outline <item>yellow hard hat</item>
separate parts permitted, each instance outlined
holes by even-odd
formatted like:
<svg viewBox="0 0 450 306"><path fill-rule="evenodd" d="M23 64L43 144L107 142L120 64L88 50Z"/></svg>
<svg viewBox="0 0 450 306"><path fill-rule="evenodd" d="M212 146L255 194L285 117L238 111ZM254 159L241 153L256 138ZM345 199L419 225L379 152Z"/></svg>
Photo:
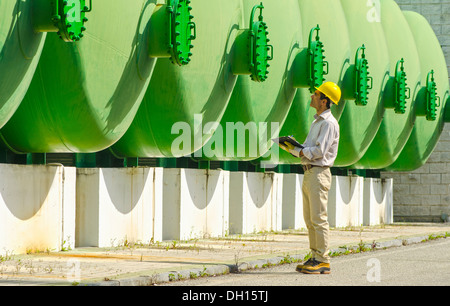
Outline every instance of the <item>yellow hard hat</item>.
<svg viewBox="0 0 450 306"><path fill-rule="evenodd" d="M329 98L330 98L331 101L337 105L341 97L341 91L339 87L339 86L332 82L326 82L317 88L316 86L315 88Z"/></svg>

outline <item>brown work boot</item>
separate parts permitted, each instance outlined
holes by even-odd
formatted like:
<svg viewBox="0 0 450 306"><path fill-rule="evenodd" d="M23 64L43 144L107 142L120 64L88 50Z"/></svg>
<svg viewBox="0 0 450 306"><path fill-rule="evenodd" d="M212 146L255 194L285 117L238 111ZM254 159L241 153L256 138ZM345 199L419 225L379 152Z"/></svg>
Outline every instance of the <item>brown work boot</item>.
<svg viewBox="0 0 450 306"><path fill-rule="evenodd" d="M302 264L297 265L296 270L296 271L301 272L301 271L305 265L306 265L310 264L313 260L313 258L309 258L307 261Z"/></svg>
<svg viewBox="0 0 450 306"><path fill-rule="evenodd" d="M311 259L313 260L309 262L304 264L300 272L307 274L329 274L331 273L330 268L330 264L328 263L321 262L314 259Z"/></svg>

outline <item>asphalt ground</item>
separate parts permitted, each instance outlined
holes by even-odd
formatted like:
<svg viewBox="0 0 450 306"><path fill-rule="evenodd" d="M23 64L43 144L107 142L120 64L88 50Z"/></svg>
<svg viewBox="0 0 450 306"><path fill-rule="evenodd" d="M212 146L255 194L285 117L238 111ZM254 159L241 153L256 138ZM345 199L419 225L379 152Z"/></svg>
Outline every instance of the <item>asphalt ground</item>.
<svg viewBox="0 0 450 306"><path fill-rule="evenodd" d="M173 282L253 270L285 264L294 264L298 261L302 262L309 252L307 232L303 230L287 230L279 232L265 232L246 235L230 235L225 237L194 239L186 241L142 242L136 243L120 242L107 248L87 247L58 252L47 251L31 254L14 254L5 250L0 255L0 286L145 286L169 284ZM397 223L389 225L352 227L335 229L330 230L330 248L333 255L337 257L346 254L366 253L372 250L392 248L418 244L427 241L447 238L450 234L450 223Z"/></svg>
<svg viewBox="0 0 450 306"><path fill-rule="evenodd" d="M251 269L237 273L231 273L224 275L212 277L204 277L160 284L159 286L182 287L197 288L201 292L208 292L208 288L198 288L199 287L216 287L212 292L220 292L222 287L227 287L228 299L233 298L232 294L251 284L252 287L263 288L278 286L288 287L299 286L303 287L348 286L450 286L450 239L438 238L419 243L355 253L350 255L333 257L331 263L331 273L319 275L305 274L296 271L297 263L288 263L280 265L275 265L260 269ZM287 293L295 291L288 288L282 288ZM222 299L227 299L225 292ZM188 292L187 288L183 292Z"/></svg>

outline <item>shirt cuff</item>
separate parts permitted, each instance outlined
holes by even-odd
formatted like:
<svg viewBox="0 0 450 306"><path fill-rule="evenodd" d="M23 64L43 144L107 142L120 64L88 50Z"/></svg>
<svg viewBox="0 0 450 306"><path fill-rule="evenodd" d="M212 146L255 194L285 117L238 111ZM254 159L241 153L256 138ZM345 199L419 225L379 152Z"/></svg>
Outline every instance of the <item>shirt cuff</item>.
<svg viewBox="0 0 450 306"><path fill-rule="evenodd" d="M304 148L303 153L304 157L308 159L309 160L313 160L313 153L312 155L311 150L307 149L306 151Z"/></svg>

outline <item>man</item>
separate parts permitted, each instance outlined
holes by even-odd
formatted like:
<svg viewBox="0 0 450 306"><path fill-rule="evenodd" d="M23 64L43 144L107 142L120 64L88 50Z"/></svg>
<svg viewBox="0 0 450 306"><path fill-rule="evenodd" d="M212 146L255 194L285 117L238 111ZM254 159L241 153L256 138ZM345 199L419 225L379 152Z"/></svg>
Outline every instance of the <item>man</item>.
<svg viewBox="0 0 450 306"><path fill-rule="evenodd" d="M285 142L285 146L280 145L280 147L295 156L300 157L304 172L304 177L302 186L303 200L303 211L305 223L308 230L309 240L312 257L303 264L297 266L297 271L309 274L330 274L330 262L328 246L328 238L329 228L327 212L328 196L332 178L330 168L333 165L337 155L339 139L339 126L337 121L332 114L330 109L331 103L338 104L341 96L341 90L334 82L326 82L319 87L311 97L311 101L310 106L316 109L315 119L312 124L308 136L303 144L304 148L296 147L289 143Z"/></svg>

